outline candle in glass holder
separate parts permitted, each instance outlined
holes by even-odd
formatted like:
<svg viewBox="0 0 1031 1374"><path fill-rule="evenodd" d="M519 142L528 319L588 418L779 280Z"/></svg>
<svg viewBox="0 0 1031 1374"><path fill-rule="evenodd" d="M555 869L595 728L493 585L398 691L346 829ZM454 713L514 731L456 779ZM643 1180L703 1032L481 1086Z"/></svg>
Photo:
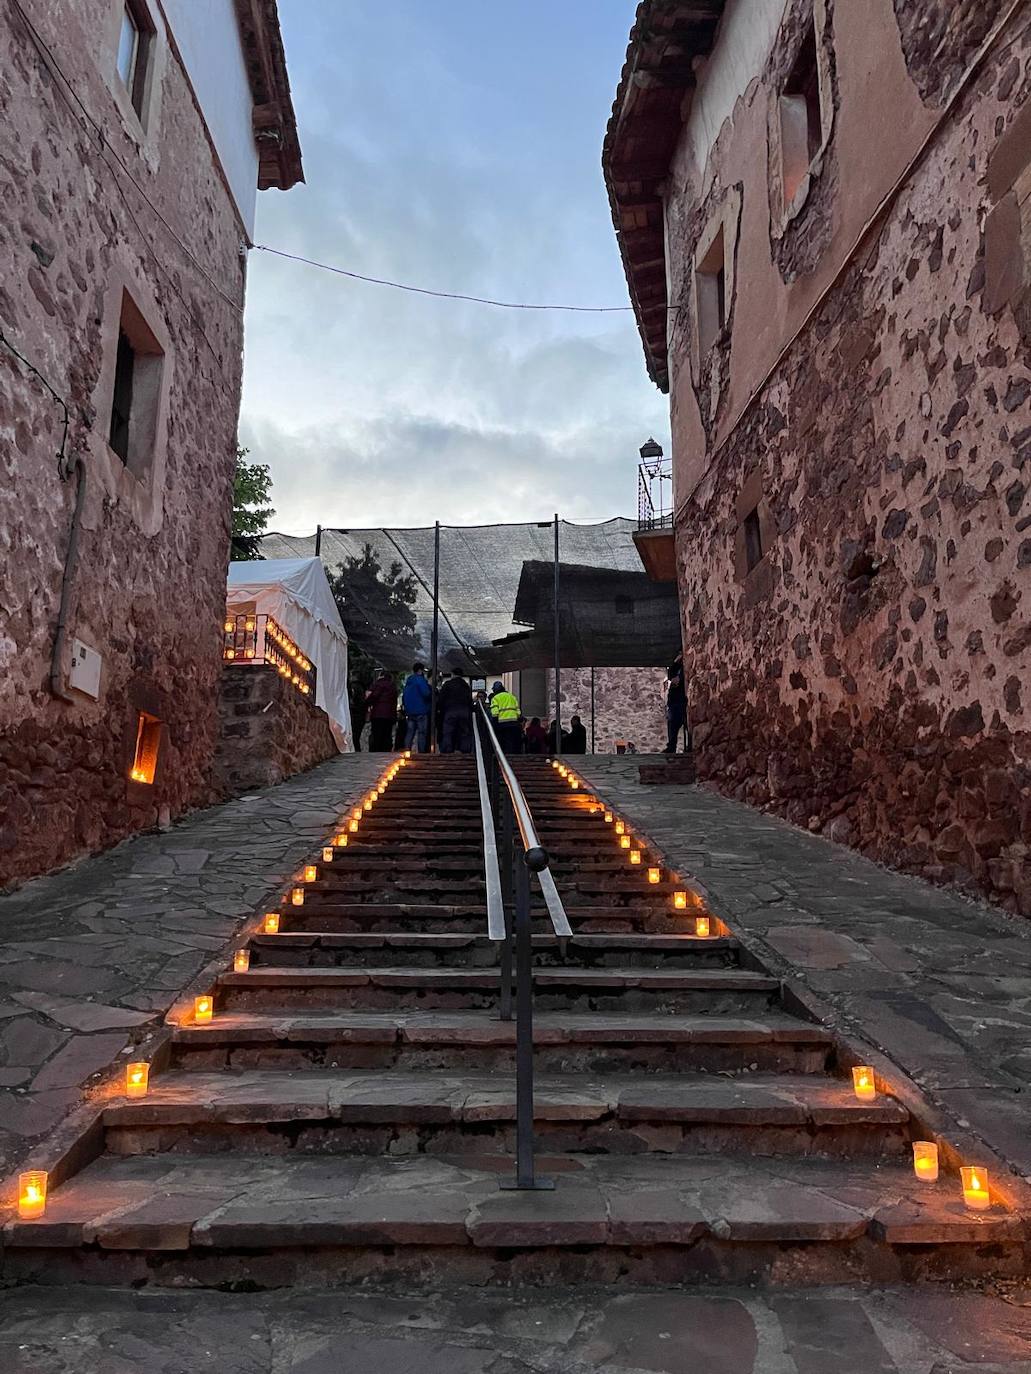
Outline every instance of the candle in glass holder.
<svg viewBox="0 0 1031 1374"><path fill-rule="evenodd" d="M630 850L632 842L630 835L625 834L620 835L620 847L625 850Z"/></svg>
<svg viewBox="0 0 1031 1374"><path fill-rule="evenodd" d="M304 889L301 887L296 887L292 890L291 897L291 901L293 905L300 906L304 904Z"/></svg>
<svg viewBox="0 0 1031 1374"><path fill-rule="evenodd" d="M48 1175L46 1171L34 1170L19 1174L18 1201L18 1214L21 1219L36 1219L45 1213Z"/></svg>
<svg viewBox="0 0 1031 1374"><path fill-rule="evenodd" d="M968 1209L980 1211L989 1209L991 1205L988 1184L988 1171L978 1166L961 1167L962 1188L964 1204Z"/></svg>
<svg viewBox="0 0 1031 1374"><path fill-rule="evenodd" d="M263 930L265 934L275 934L279 932L280 926L280 914L277 912L266 912L264 919Z"/></svg>
<svg viewBox="0 0 1031 1374"><path fill-rule="evenodd" d="M688 905L688 899L686 891L679 890L674 892L673 897L673 905L675 910L686 910Z"/></svg>
<svg viewBox="0 0 1031 1374"><path fill-rule="evenodd" d="M325 846L322 851L322 858L324 863L332 863L334 856L334 851L332 846Z"/></svg>
<svg viewBox="0 0 1031 1374"><path fill-rule="evenodd" d="M233 971L237 973L245 973L249 970L250 960L250 952L248 948L243 948L236 951L234 955L233 966Z"/></svg>
<svg viewBox="0 0 1031 1374"><path fill-rule="evenodd" d="M149 1065L145 1062L134 1062L126 1065L125 1095L130 1098L141 1098L147 1095L149 1083Z"/></svg>
<svg viewBox="0 0 1031 1374"><path fill-rule="evenodd" d="M361 821L363 814L362 808L360 806L353 809L351 814L353 821Z"/></svg>
<svg viewBox="0 0 1031 1374"><path fill-rule="evenodd" d="M209 995L205 995L196 998L194 1002L194 1020L198 1023L210 1022L213 1015L213 998Z"/></svg>
<svg viewBox="0 0 1031 1374"><path fill-rule="evenodd" d="M578 790L580 786L579 780L575 778L570 778L570 785L572 790Z"/></svg>
<svg viewBox="0 0 1031 1374"><path fill-rule="evenodd" d="M409 750L406 750L403 757L406 761L411 759L413 753Z"/></svg>
<svg viewBox="0 0 1031 1374"><path fill-rule="evenodd" d="M854 1066L852 1072L854 1091L856 1098L861 1101L873 1101L876 1097L876 1091L874 1071L872 1066Z"/></svg>
<svg viewBox="0 0 1031 1374"><path fill-rule="evenodd" d="M920 1180L926 1182L935 1182L939 1175L938 1145L934 1142L926 1141L915 1141L912 1145L915 1176Z"/></svg>
<svg viewBox="0 0 1031 1374"><path fill-rule="evenodd" d="M318 876L317 865L311 864L305 866L303 875L304 881L309 883L317 881Z"/></svg>
<svg viewBox="0 0 1031 1374"><path fill-rule="evenodd" d="M653 885L661 883L661 868L653 867L648 868L648 882Z"/></svg>
<svg viewBox="0 0 1031 1374"><path fill-rule="evenodd" d="M358 819L353 819L349 822L348 829L349 833L354 834L358 832L359 828L359 823Z"/></svg>
<svg viewBox="0 0 1031 1374"><path fill-rule="evenodd" d="M605 824L613 824L614 820L614 814L610 811L606 811L604 816Z"/></svg>
<svg viewBox="0 0 1031 1374"><path fill-rule="evenodd" d="M642 860L642 855L640 849L632 849L629 854L629 860L632 865L640 865Z"/></svg>
<svg viewBox="0 0 1031 1374"><path fill-rule="evenodd" d="M615 823L615 833L621 836L625 834L626 830L625 824L621 819Z"/></svg>
<svg viewBox="0 0 1031 1374"><path fill-rule="evenodd" d="M708 938L711 933L711 924L709 916L697 916L695 919L695 936L703 938Z"/></svg>
<svg viewBox="0 0 1031 1374"><path fill-rule="evenodd" d="M344 832L340 832L334 836L333 842L334 846L341 848L346 847L348 843L348 835Z"/></svg>

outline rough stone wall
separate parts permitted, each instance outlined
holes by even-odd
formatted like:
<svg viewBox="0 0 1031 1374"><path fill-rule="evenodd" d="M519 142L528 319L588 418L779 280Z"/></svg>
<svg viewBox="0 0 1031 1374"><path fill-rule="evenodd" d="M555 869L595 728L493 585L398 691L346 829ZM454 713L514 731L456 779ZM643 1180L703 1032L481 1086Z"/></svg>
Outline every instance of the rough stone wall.
<svg viewBox="0 0 1031 1374"><path fill-rule="evenodd" d="M664 748L666 740L664 669L611 667L595 669L595 752L614 753L616 740L632 741L639 752L654 752ZM581 716L588 734L588 750L591 745L591 669L563 669L561 676L562 723L566 729L573 713ZM549 701L554 701L554 675L548 674Z"/></svg>
<svg viewBox="0 0 1031 1374"><path fill-rule="evenodd" d="M75 492L56 475L62 412L36 377L0 343L0 885L58 866L207 799L215 742L230 491L240 384L244 276L240 227L182 69L169 49L154 74L161 86L155 120L142 142L112 93L111 6L104 0L50 0L26 5L78 97L104 131L105 145L88 125L60 77L49 70L11 5L0 13L0 329L64 400L70 412L68 450L86 459L88 481L69 632L103 654L102 696L68 704L51 698L46 684ZM108 447L101 381L119 325L110 298L122 282L149 304L164 335L170 380L160 456L149 485L125 468ZM127 783L139 707L166 723L161 762L154 786ZM122 160L172 229L165 227L116 161Z"/></svg>
<svg viewBox="0 0 1031 1374"><path fill-rule="evenodd" d="M223 670L219 696L220 736L216 751L213 782L217 796L225 799L250 789L273 785L337 755L338 751L325 713L290 684L285 682L272 667L239 668L227 667Z"/></svg>
<svg viewBox="0 0 1031 1374"><path fill-rule="evenodd" d="M999 244L989 235L995 202L1013 181L998 169L1027 167L1031 81L1031 22L1025 14L1010 29L933 138L930 150L736 423L730 420L706 472L680 511L677 538L691 719L701 776L736 798L777 812L892 865L989 894L1010 909L1031 915L1031 382L1027 301L1031 292L1031 236L1018 216ZM757 482L768 549L751 573L734 562L742 492ZM981 36L986 6L954 6L946 79ZM916 45L927 28L912 24L902 51L929 104L939 100ZM675 442L697 441L698 425L682 389ZM755 263L739 259L737 291L746 291Z"/></svg>

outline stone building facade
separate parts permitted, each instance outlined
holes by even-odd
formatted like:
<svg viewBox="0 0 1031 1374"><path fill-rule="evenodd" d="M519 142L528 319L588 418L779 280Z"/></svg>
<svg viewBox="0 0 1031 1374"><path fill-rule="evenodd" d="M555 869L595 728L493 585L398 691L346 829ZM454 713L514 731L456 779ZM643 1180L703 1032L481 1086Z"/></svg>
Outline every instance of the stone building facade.
<svg viewBox="0 0 1031 1374"><path fill-rule="evenodd" d="M248 790L273 785L338 755L338 749L326 713L282 678L273 667L236 668L227 666L224 670L218 699L220 728L212 779L214 795L219 799L228 799Z"/></svg>
<svg viewBox="0 0 1031 1374"><path fill-rule="evenodd" d="M603 152L608 189L651 378L670 392L674 448L675 532L690 710L700 775L729 795L785 816L895 866L988 894L1013 911L1031 911L1031 12L1010 0L646 0L640 4Z"/></svg>
<svg viewBox="0 0 1031 1374"><path fill-rule="evenodd" d="M303 173L274 0L13 0L0 11L0 583L0 886L45 871L168 819L211 796L233 468L240 385L246 255L258 187L290 187Z"/></svg>
<svg viewBox="0 0 1031 1374"><path fill-rule="evenodd" d="M568 729L572 715L579 714L587 731L588 751L592 749L592 720L594 749L598 753L615 753L618 742L633 743L638 753L658 752L664 748L667 734L665 711L666 674L665 669L646 667L564 668L561 673L560 692L563 729ZM555 713L555 677L552 669L533 669L504 675L504 680L519 698L524 715L550 722Z"/></svg>

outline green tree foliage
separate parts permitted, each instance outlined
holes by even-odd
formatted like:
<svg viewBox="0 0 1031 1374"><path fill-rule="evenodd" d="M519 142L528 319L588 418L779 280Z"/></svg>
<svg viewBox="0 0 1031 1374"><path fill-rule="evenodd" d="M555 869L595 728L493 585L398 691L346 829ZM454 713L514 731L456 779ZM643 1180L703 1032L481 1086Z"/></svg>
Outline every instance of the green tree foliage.
<svg viewBox="0 0 1031 1374"><path fill-rule="evenodd" d="M234 560L245 561L259 558L258 539L266 530L270 519L276 512L269 502L272 480L268 465L246 463L248 449L238 446L233 491L232 532L232 556Z"/></svg>
<svg viewBox="0 0 1031 1374"><path fill-rule="evenodd" d="M371 544L366 543L360 555L347 558L328 579L350 642L350 677L353 685L364 689L371 685L377 666L396 668L407 665L421 648L421 640L416 631L417 619L412 609L417 600L418 588L414 575L404 575L402 564L395 560L384 570Z"/></svg>

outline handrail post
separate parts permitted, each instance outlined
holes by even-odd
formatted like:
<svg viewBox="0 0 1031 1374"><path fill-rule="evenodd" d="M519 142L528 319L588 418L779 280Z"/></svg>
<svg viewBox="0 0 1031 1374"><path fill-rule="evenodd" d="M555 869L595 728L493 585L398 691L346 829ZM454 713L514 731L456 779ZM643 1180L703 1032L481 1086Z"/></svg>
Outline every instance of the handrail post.
<svg viewBox="0 0 1031 1374"><path fill-rule="evenodd" d="M534 1157L534 1094L532 934L530 904L530 867L533 855L522 856L515 866L516 1020L516 1179L500 1184L504 1190L554 1190L554 1180L536 1176Z"/></svg>
<svg viewBox="0 0 1031 1374"><path fill-rule="evenodd" d="M512 1020L513 931L513 906L518 897L513 892L514 845L513 841L514 819L512 804L506 792L501 800L502 812L502 832L501 859L505 924L505 939L501 948L500 975L500 1018L503 1022Z"/></svg>

